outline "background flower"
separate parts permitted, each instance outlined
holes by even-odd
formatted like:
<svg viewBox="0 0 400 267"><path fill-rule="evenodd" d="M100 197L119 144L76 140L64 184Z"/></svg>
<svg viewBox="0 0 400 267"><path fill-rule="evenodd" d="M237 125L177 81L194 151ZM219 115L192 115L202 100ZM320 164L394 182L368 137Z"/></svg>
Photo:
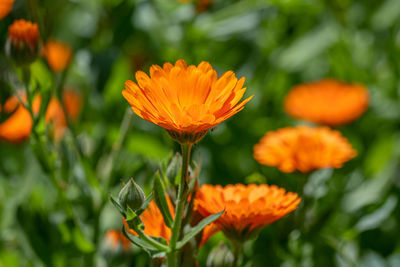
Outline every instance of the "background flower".
<svg viewBox="0 0 400 267"><path fill-rule="evenodd" d="M0 20L7 16L12 9L14 1L15 0L1 0L0 3Z"/></svg>
<svg viewBox="0 0 400 267"><path fill-rule="evenodd" d="M299 126L297 127L289 127L280 129L276 131L267 132L257 145L254 146L254 158L260 163L265 165L278 167L280 171L287 172L292 172L296 170L303 172L307 172L318 169L325 168L340 168L344 163L357 155L357 153L339 131L332 130L327 127L323 127L311 128L307 126Z"/></svg>
<svg viewBox="0 0 400 267"><path fill-rule="evenodd" d="M326 79L321 81L302 84L294 87L287 95L284 104L286 112L291 116L295 118L307 120L312 122L330 125L340 125L348 123L360 117L368 108L369 98L367 89L363 86L359 84L349 84L336 80Z"/></svg>
<svg viewBox="0 0 400 267"><path fill-rule="evenodd" d="M56 72L60 72L66 69L70 62L72 57L72 51L70 47L65 43L59 41L53 40L48 40L44 47L43 48L42 53L45 57L47 59L48 63L53 71Z"/></svg>

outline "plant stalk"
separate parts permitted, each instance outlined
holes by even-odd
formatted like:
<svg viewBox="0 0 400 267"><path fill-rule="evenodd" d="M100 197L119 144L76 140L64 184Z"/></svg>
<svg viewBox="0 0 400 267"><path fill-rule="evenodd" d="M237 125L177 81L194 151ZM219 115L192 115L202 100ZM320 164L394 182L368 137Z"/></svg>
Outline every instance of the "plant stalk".
<svg viewBox="0 0 400 267"><path fill-rule="evenodd" d="M182 217L185 204L186 204L187 192L188 186L187 188L188 173L192 144L181 144L182 156L182 166L181 177L178 192L175 215L174 221L172 227L172 231L169 246L170 250L167 256L167 261L168 267L174 267L178 266L178 258L179 254L176 250L176 246L181 232Z"/></svg>

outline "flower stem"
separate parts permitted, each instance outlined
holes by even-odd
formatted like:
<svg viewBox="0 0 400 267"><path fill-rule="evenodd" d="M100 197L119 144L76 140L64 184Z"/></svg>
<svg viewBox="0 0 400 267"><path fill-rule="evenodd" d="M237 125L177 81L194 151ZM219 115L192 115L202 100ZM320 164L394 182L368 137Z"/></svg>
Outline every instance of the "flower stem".
<svg viewBox="0 0 400 267"><path fill-rule="evenodd" d="M238 267L240 262L240 259L242 255L243 244L242 243L237 241L233 241L232 244L233 248L234 260L232 266L234 267Z"/></svg>
<svg viewBox="0 0 400 267"><path fill-rule="evenodd" d="M173 267L178 266L178 258L179 254L176 250L177 241L178 241L181 231L182 217L187 195L187 184L188 172L190 160L190 156L192 144L181 144L182 156L182 166L181 177L179 186L178 191L178 195L176 205L176 209L174 221L172 226L172 230L171 235L169 246L170 250L167 256L167 261L168 267Z"/></svg>

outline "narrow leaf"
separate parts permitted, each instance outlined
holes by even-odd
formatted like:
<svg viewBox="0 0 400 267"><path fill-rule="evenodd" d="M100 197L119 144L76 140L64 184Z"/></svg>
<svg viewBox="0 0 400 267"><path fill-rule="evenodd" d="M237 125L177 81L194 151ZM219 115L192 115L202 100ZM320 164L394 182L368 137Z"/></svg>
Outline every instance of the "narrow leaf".
<svg viewBox="0 0 400 267"><path fill-rule="evenodd" d="M118 210L123 217L126 217L126 213L122 206L121 206L117 200L116 201L112 195L110 195L110 199L112 203Z"/></svg>
<svg viewBox="0 0 400 267"><path fill-rule="evenodd" d="M194 227L186 233L182 240L177 243L177 249L179 249L181 248L189 241L194 237L208 225L218 219L224 212L224 210L222 211L214 214L207 217L202 220Z"/></svg>
<svg viewBox="0 0 400 267"><path fill-rule="evenodd" d="M168 227L171 228L173 222L172 217L170 213L166 197L166 191L163 183L160 176L159 171L157 171L154 177L153 185L154 199L157 205L161 212L165 222Z"/></svg>
<svg viewBox="0 0 400 267"><path fill-rule="evenodd" d="M146 241L141 239L137 236L135 236L131 235L126 232L125 227L122 227L122 232L124 235L126 237L133 243L141 248L145 250L150 250L157 251L157 248L156 248L152 245Z"/></svg>

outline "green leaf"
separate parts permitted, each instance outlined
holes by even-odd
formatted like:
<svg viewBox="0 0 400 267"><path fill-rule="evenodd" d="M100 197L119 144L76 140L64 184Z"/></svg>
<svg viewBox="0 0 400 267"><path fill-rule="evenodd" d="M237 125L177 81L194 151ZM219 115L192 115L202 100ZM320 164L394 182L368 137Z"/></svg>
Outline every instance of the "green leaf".
<svg viewBox="0 0 400 267"><path fill-rule="evenodd" d="M125 236L126 237L133 243L143 249L147 251L149 250L158 251L155 247L146 241L139 238L139 237L131 235L126 232L125 227L122 227L122 232Z"/></svg>
<svg viewBox="0 0 400 267"><path fill-rule="evenodd" d="M197 225L187 232L183 239L177 243L177 249L179 249L181 248L189 241L194 237L208 225L218 219L224 212L224 210L222 211L214 214L207 217L199 222Z"/></svg>
<svg viewBox="0 0 400 267"><path fill-rule="evenodd" d="M133 220L133 219L138 217L136 213L129 207L128 206L126 216L126 220L129 221Z"/></svg>
<svg viewBox="0 0 400 267"><path fill-rule="evenodd" d="M161 212L165 222L168 227L171 228L173 222L172 217L170 213L166 197L166 191L163 183L160 176L159 171L157 171L154 177L153 185L154 199Z"/></svg>
<svg viewBox="0 0 400 267"><path fill-rule="evenodd" d="M126 213L124 209L119 203L118 201L114 199L112 195L110 195L110 199L112 203L118 210L123 217L126 217Z"/></svg>

